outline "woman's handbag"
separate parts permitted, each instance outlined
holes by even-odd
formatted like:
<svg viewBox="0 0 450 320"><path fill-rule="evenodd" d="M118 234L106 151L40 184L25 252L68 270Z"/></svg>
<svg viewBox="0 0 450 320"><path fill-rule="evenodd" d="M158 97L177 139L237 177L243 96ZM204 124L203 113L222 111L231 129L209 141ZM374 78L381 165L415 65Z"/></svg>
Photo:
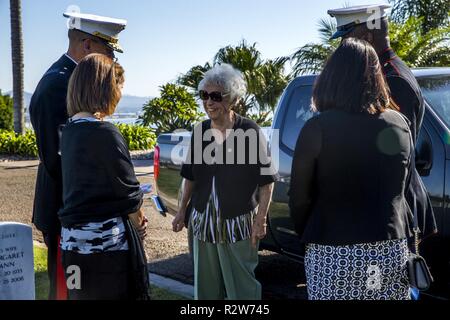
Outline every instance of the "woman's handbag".
<svg viewBox="0 0 450 320"><path fill-rule="evenodd" d="M428 290L433 282L434 281L425 259L419 254L419 234L420 230L419 228L417 208L415 194L413 194L412 202L413 206L412 210L413 218L414 246L414 252L410 252L409 255L407 264L410 284L410 286L422 291ZM419 177L413 173L416 171L415 164L415 149L411 131L409 131L410 141L410 147L411 151L408 163L408 177L406 183L407 189L413 181L424 188L423 183ZM400 112L399 114L409 128L408 122Z"/></svg>
<svg viewBox="0 0 450 320"><path fill-rule="evenodd" d="M419 255L419 229L417 226L417 213L415 209L414 210L414 252L410 252L407 263L409 276L410 286L414 287L422 291L428 290L433 282L433 278L424 258Z"/></svg>
<svg viewBox="0 0 450 320"><path fill-rule="evenodd" d="M433 279L428 267L424 258L420 256L410 252L408 263L408 270L409 276L410 286L416 288L421 291L425 291L429 289L433 281Z"/></svg>

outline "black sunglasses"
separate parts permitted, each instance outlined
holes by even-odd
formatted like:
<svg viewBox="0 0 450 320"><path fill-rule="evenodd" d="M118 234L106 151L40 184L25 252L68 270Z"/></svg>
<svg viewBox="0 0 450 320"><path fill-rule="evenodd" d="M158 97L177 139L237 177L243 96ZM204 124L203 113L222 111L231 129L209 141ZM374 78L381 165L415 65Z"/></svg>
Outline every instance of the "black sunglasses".
<svg viewBox="0 0 450 320"><path fill-rule="evenodd" d="M221 102L223 101L223 97L227 95L228 94L222 94L222 93L217 91L208 93L207 91L201 90L199 92L199 96L201 100L206 101L207 101L210 97L212 101L217 102Z"/></svg>

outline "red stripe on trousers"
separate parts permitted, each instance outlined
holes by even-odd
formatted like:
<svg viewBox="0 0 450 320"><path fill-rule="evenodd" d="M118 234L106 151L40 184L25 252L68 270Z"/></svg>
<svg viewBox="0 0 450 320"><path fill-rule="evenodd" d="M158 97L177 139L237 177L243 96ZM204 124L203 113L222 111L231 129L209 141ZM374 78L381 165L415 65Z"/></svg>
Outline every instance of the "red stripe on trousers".
<svg viewBox="0 0 450 320"><path fill-rule="evenodd" d="M60 238L58 235L58 243L56 265L56 300L67 300L68 296L64 269L62 263L62 256L60 244Z"/></svg>

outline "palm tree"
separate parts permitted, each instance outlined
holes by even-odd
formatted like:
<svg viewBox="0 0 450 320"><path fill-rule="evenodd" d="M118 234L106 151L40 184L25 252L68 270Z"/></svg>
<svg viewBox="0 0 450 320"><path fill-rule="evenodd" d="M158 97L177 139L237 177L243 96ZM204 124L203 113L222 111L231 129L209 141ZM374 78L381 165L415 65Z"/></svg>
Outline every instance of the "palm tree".
<svg viewBox="0 0 450 320"><path fill-rule="evenodd" d="M259 107L259 111L266 112L270 112L274 110L280 97L290 80L290 77L284 73L284 66L288 59L289 58L283 57L275 60L267 60L257 69L257 85L254 86L253 93L256 101Z"/></svg>
<svg viewBox="0 0 450 320"><path fill-rule="evenodd" d="M246 40L242 40L238 46L227 46L220 49L214 58L214 64L227 63L232 65L236 68L243 72L252 71L256 70L262 63L261 55L260 51L256 47L256 42L252 45L247 44Z"/></svg>
<svg viewBox="0 0 450 320"><path fill-rule="evenodd" d="M321 42L317 44L314 43L310 43L300 48L291 56L291 60L294 64L292 74L295 77L301 75L318 73L323 68L324 64L328 58L336 49L339 45L340 41L339 39L331 40L332 35L336 32L336 24L334 20L330 19L321 19L318 24Z"/></svg>
<svg viewBox="0 0 450 320"><path fill-rule="evenodd" d="M186 74L182 75L177 79L177 83L184 86L190 88L195 94L200 83L203 78L204 73L210 69L211 69L211 65L207 62L204 66L198 65L191 68Z"/></svg>
<svg viewBox="0 0 450 320"><path fill-rule="evenodd" d="M21 7L21 0L10 0L10 9L11 31L12 60L13 74L13 88L14 110L14 131L19 134L24 134L24 95L23 91L24 83L23 43L22 30Z"/></svg>
<svg viewBox="0 0 450 320"><path fill-rule="evenodd" d="M290 79L289 75L284 75L284 65L288 59L284 57L273 60L264 61L261 57L260 51L256 48L256 44L250 45L244 40L236 46L226 46L218 51L213 60L212 64L207 63L203 66L199 65L192 68L178 79L178 83L187 86L195 91L205 72L210 69L213 65L225 63L231 64L242 72L247 84L247 94L243 99L236 107L235 111L244 116L248 116L252 115L260 123L267 122L276 105L277 101Z"/></svg>
<svg viewBox="0 0 450 320"><path fill-rule="evenodd" d="M423 33L423 24L426 17L417 18L412 16L402 24L390 22L390 32L391 46L400 58L406 62L411 67L425 67L436 66L434 67L450 66L450 48L449 44L450 36L450 25L443 27L432 29Z"/></svg>
<svg viewBox="0 0 450 320"><path fill-rule="evenodd" d="M422 33L427 33L432 30L441 27L449 26L450 0L390 0L393 6L391 17L395 23L404 23L411 17L423 17L423 22L421 28Z"/></svg>
<svg viewBox="0 0 450 320"><path fill-rule="evenodd" d="M389 25L389 34L391 41L391 46L400 58L411 67L429 67L450 66L450 25L433 29L426 32L423 31L423 25L425 17L418 18L411 16L403 23L398 23L391 21ZM294 64L292 72L294 76L316 73L320 72L329 56L333 53L340 43L340 39L330 40L337 27L334 21L321 19L319 23L319 32L321 35L321 43L316 44L312 43L305 45L292 55L291 58Z"/></svg>

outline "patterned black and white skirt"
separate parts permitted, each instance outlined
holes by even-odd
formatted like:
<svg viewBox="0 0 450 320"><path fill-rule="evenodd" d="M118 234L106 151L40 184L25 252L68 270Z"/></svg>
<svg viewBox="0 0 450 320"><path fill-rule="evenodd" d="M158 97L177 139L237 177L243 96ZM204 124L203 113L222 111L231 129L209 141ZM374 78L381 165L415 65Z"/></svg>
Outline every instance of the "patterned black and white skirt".
<svg viewBox="0 0 450 320"><path fill-rule="evenodd" d="M408 247L406 240L391 240L381 242L343 246L334 246L311 244L306 245L305 268L309 300L410 300L410 295L407 269Z"/></svg>

